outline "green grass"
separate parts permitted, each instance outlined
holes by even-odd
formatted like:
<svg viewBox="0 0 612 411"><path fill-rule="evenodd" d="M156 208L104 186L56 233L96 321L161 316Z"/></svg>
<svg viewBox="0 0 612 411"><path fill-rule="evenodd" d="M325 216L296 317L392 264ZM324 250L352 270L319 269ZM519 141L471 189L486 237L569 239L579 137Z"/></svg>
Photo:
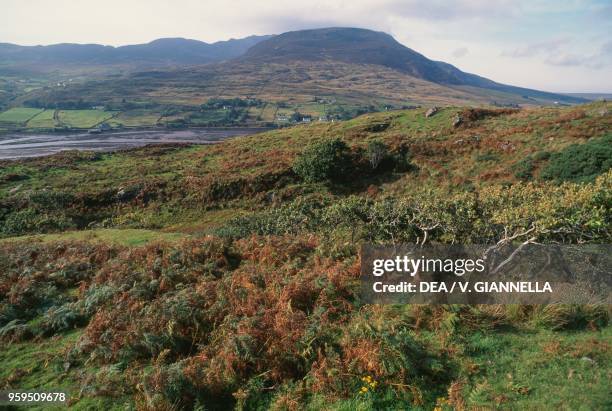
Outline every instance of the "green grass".
<svg viewBox="0 0 612 411"><path fill-rule="evenodd" d="M161 115L161 113L154 110L139 109L126 111L120 113L109 121L109 124L113 126L138 127L151 127L156 126Z"/></svg>
<svg viewBox="0 0 612 411"><path fill-rule="evenodd" d="M225 119L227 114L227 110L209 110L201 112L194 113L190 116L190 120L192 124L197 125L201 125L201 124L205 125L211 122L219 122Z"/></svg>
<svg viewBox="0 0 612 411"><path fill-rule="evenodd" d="M612 343L612 327L607 327L600 331L564 332L540 331L532 333L508 332L504 333L476 334L469 337L466 344L467 358L478 371L470 377L470 382L464 389L464 394L471 406L498 407L513 409L546 409L579 410L610 409L612 402L610 395L609 374L612 367L609 344Z"/></svg>
<svg viewBox="0 0 612 411"><path fill-rule="evenodd" d="M57 126L57 122L54 117L55 110L46 110L31 118L27 123L27 128L52 128Z"/></svg>
<svg viewBox="0 0 612 411"><path fill-rule="evenodd" d="M167 232L163 232L141 229L97 229L95 230L72 231L56 234L48 234L14 237L0 240L0 242L7 241L11 241L44 242L42 243L70 240L81 240L107 243L126 246L141 246L156 241L177 241L187 237L185 233Z"/></svg>
<svg viewBox="0 0 612 411"><path fill-rule="evenodd" d="M83 375L83 371L93 373L95 369L89 369L65 368L66 362L66 353L77 341L82 335L82 330L74 330L67 333L50 338L35 342L23 342L7 344L0 352L0 382L16 389L53 392L60 391L67 393L71 409L80 410L107 409L125 409L126 398L106 398L91 396L88 392L89 385L79 380ZM46 405L42 406L33 405L26 408L30 410L66 409L65 405L55 407Z"/></svg>
<svg viewBox="0 0 612 411"><path fill-rule="evenodd" d="M60 122L64 125L76 128L90 128L112 117L114 113L100 110L61 110L58 115Z"/></svg>
<svg viewBox="0 0 612 411"><path fill-rule="evenodd" d="M43 111L42 109L30 108L19 107L15 108L12 108L4 112L0 113L0 123L26 123L30 119Z"/></svg>
<svg viewBox="0 0 612 411"><path fill-rule="evenodd" d="M473 129L452 127L452 119L459 110L455 108L443 108L436 116L425 119L423 110L409 110L365 115L349 121L332 123L319 123L282 129L256 135L232 139L215 146L201 146L165 152L161 155L149 156L142 150L128 153L104 154L101 160L76 163L65 168L50 159L52 167L29 166L27 171L19 170L20 164L8 162L0 172L0 176L12 173L26 173L30 178L25 180L0 182L0 198L18 185L22 185L21 191L46 187L76 192L102 188L114 188L140 180L143 176L171 181L189 176L197 177L212 176L225 180L239 176L251 176L278 169L311 142L324 138L340 137L351 145L364 147L371 138L412 144L413 162L420 168L419 176L409 174L385 185L384 189L397 193L410 191L414 187L429 183L458 186L450 181L454 178L460 183L468 180L480 185L515 180L511 167L517 161L533 153L534 147L541 151L556 152L590 133L598 134L597 127L606 127L608 119L590 115L560 132L555 125L555 118L574 109L541 109L483 120ZM383 132L367 132L368 124L390 123L389 128ZM499 146L509 139L515 147L512 151L502 151ZM514 130L530 127L536 130L531 134L519 134ZM494 156L495 161L473 161L480 155ZM474 136L478 136L480 143L469 143ZM120 120L127 112L110 121ZM466 140L469 144L455 144ZM44 159L36 162L46 163Z"/></svg>

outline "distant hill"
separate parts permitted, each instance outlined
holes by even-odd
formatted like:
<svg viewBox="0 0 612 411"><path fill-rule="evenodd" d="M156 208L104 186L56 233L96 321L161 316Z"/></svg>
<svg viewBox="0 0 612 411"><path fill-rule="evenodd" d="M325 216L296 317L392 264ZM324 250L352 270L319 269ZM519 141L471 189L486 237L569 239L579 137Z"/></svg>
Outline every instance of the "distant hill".
<svg viewBox="0 0 612 411"><path fill-rule="evenodd" d="M317 61L322 60L331 60L349 63L381 65L410 75L417 78L444 85L477 87L510 93L535 98L541 98L571 103L585 102L583 98L544 92L501 84L477 75L466 73L447 63L428 59L423 55L401 44L388 34L365 29L353 28L326 28L321 29L294 31L274 36L251 47L241 59L245 61L276 62L303 60Z"/></svg>
<svg viewBox="0 0 612 411"><path fill-rule="evenodd" d="M4 65L25 65L38 63L57 64L109 65L122 63L137 64L203 64L221 61L237 57L245 53L249 48L271 36L251 36L241 39L233 39L209 44L201 41L181 38L161 38L145 44L131 45L116 47L93 44L73 44L67 43L44 46L22 46L6 43L0 43L0 62Z"/></svg>
<svg viewBox="0 0 612 411"><path fill-rule="evenodd" d="M585 99L593 101L602 100L612 100L612 93L562 93L573 97L574 97L584 98Z"/></svg>

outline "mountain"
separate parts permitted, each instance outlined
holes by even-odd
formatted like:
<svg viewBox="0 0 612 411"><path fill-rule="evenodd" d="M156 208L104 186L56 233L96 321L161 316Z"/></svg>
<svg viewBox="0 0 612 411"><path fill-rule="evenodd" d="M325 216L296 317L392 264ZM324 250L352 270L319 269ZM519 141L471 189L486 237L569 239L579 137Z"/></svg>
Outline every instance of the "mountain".
<svg viewBox="0 0 612 411"><path fill-rule="evenodd" d="M373 64L388 67L422 79L437 83L454 84L467 84L479 86L491 82L483 78L464 73L452 66L444 63L433 61L401 44L388 34L364 29L350 28L328 28L322 29L294 31L275 36L250 48L244 55L244 59L272 62L278 62L300 60L330 60L361 64Z"/></svg>
<svg viewBox="0 0 612 411"><path fill-rule="evenodd" d="M12 106L27 102L48 107L71 106L62 102L86 101L96 105L114 104L124 101L158 104L197 105L212 98L250 97L278 105L307 110L304 106L322 98L326 101L334 101L344 109L358 111L358 107L400 107L410 105L520 105L573 104L585 102L584 98L545 92L502 84L474 74L467 73L448 63L432 60L398 42L388 34L360 28L326 28L288 32L272 36L254 36L209 44L200 41L177 38L159 39L146 44L119 47L67 44L27 47L0 43L0 71L40 70L71 75L79 80L69 84L58 80L45 88L34 88L8 100ZM114 66L122 69L113 71Z"/></svg>
<svg viewBox="0 0 612 411"><path fill-rule="evenodd" d="M125 63L134 64L203 64L220 61L237 57L241 55L254 45L271 36L250 36L242 39L233 39L209 44L201 41L181 38L161 38L145 44L131 45L116 47L93 44L72 44L68 43L45 46L22 46L6 43L0 43L0 60L5 65L11 65L36 64L41 63L58 65L69 64L94 65L108 65Z"/></svg>
<svg viewBox="0 0 612 411"><path fill-rule="evenodd" d="M357 64L372 64L390 68L420 79L443 85L476 87L516 94L534 98L541 98L573 103L584 102L583 98L544 92L501 84L477 75L464 72L449 63L431 60L419 53L401 44L388 34L365 29L353 28L325 28L323 29L305 30L289 32L274 36L251 47L241 59L246 62L284 62L301 60L312 61L326 60Z"/></svg>

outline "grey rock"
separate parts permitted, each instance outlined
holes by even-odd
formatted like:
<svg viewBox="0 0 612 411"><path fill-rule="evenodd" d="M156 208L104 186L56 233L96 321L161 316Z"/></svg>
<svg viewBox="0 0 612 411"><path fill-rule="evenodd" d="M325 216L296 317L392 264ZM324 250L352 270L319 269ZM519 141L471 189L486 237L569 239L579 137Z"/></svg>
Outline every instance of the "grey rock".
<svg viewBox="0 0 612 411"><path fill-rule="evenodd" d="M588 357L585 356L581 358L581 361L588 362L586 363L594 364L595 362L594 360Z"/></svg>
<svg viewBox="0 0 612 411"><path fill-rule="evenodd" d="M439 108L435 106L426 111L425 116L427 118L428 118L436 114L439 110Z"/></svg>

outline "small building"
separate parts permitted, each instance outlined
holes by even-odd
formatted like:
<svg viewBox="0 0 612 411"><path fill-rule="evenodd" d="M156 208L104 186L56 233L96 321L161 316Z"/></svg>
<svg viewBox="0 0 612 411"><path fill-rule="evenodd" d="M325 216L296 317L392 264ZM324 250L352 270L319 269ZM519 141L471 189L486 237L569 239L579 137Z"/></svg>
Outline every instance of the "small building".
<svg viewBox="0 0 612 411"><path fill-rule="evenodd" d="M304 116L303 118L302 116L302 123L310 123L312 119L312 118L308 116Z"/></svg>

